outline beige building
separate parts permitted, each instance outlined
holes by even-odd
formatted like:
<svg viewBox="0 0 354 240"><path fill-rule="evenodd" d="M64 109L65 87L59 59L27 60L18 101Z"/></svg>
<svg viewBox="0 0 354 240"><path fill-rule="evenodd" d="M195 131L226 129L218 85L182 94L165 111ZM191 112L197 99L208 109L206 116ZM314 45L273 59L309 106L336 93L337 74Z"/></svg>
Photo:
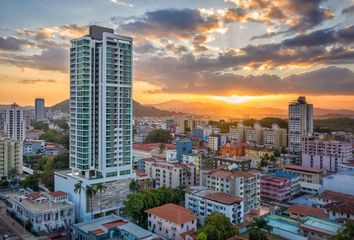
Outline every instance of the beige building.
<svg viewBox="0 0 354 240"><path fill-rule="evenodd" d="M12 168L16 168L19 174L23 174L23 149L22 142L17 140L12 139L5 137L0 137L0 178L3 179L7 179Z"/></svg>
<svg viewBox="0 0 354 240"><path fill-rule="evenodd" d="M145 165L145 173L153 180L155 188L166 187L176 188L182 186L191 186L195 185L196 181L195 176L195 166L192 164L184 164L176 162L176 163L171 162L167 162L163 160L156 160L151 158L149 159L144 159Z"/></svg>
<svg viewBox="0 0 354 240"><path fill-rule="evenodd" d="M189 117L187 118L181 119L179 124L180 130L180 132L184 133L192 130L199 126L202 126L207 124L207 121L206 121L202 119L196 119Z"/></svg>
<svg viewBox="0 0 354 240"><path fill-rule="evenodd" d="M287 130L283 128L280 128L278 124L274 123L271 128L265 128L261 126L257 121L253 127L245 127L243 123L240 123L235 127L230 128L230 135L231 139L241 142L248 142L252 144L263 145L274 148L279 148L287 146Z"/></svg>

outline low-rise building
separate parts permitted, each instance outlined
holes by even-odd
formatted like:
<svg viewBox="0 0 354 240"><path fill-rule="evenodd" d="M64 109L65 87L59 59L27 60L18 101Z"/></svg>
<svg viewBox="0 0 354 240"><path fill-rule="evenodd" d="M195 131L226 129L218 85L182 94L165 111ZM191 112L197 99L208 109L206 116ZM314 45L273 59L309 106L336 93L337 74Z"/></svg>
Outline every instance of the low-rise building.
<svg viewBox="0 0 354 240"><path fill-rule="evenodd" d="M299 194L301 189L299 179L299 174L295 173L289 173L281 171L279 171L272 174L272 175L277 177L284 178L288 179L290 182L289 184L290 188L290 196L291 200L295 196Z"/></svg>
<svg viewBox="0 0 354 240"><path fill-rule="evenodd" d="M322 190L323 178L323 171L319 169L308 167L296 165L287 165L284 167L284 171L290 173L294 173L299 174L299 180L302 192L313 193L318 193Z"/></svg>
<svg viewBox="0 0 354 240"><path fill-rule="evenodd" d="M17 169L16 170L18 174L22 174L23 172L23 146L21 141L13 139L6 137L0 137L0 179L5 179L9 178L13 169Z"/></svg>
<svg viewBox="0 0 354 240"><path fill-rule="evenodd" d="M217 212L223 214L228 218L232 224L238 224L243 222L244 218L244 205L243 198L239 196L232 195L227 193L215 191L210 189L206 187L198 186L194 186L189 188L185 189L185 207L192 210L192 212L198 216L199 224L203 225L206 217L210 215L213 212Z"/></svg>
<svg viewBox="0 0 354 240"><path fill-rule="evenodd" d="M270 201L274 201L279 202L289 200L291 197L291 193L290 180L287 178L278 177L269 175L271 176L261 176L261 182L260 180L261 188L261 199Z"/></svg>
<svg viewBox="0 0 354 240"><path fill-rule="evenodd" d="M313 240L324 240L329 239L338 232L341 228L341 224L338 222L321 218L310 216L309 215L300 225L300 232L308 238L308 239Z"/></svg>
<svg viewBox="0 0 354 240"><path fill-rule="evenodd" d="M43 133L44 135L44 131L39 129L27 129L26 132L26 139L38 140Z"/></svg>
<svg viewBox="0 0 354 240"><path fill-rule="evenodd" d="M45 154L45 141L43 140L28 140L28 139L24 141L23 146L23 153L24 155L33 154Z"/></svg>
<svg viewBox="0 0 354 240"><path fill-rule="evenodd" d="M303 221L306 217L311 216L322 218L327 218L328 216L328 215L324 210L309 206L305 205L295 204L288 208L286 212L288 213L291 218Z"/></svg>
<svg viewBox="0 0 354 240"><path fill-rule="evenodd" d="M40 231L48 232L62 228L68 228L70 224L73 224L75 220L74 208L74 204L69 201L67 193L59 191L55 192L45 193L36 192L25 195L17 195L10 199L12 206L12 210L17 217L23 221L31 221L32 225L32 230L36 232L42 232Z"/></svg>
<svg viewBox="0 0 354 240"><path fill-rule="evenodd" d="M193 215L190 210L174 204L166 204L161 206L149 209L145 211L148 215L148 230L153 232L163 238L168 239L184 240L184 235L189 232L193 231L197 231L197 216Z"/></svg>
<svg viewBox="0 0 354 240"><path fill-rule="evenodd" d="M241 196L244 200L244 212L247 213L254 209L260 208L260 172L256 170L251 170L246 172L240 171L229 171L222 169L216 169L214 170L206 171L202 171L201 176L201 185L209 188L213 190L228 193L235 196Z"/></svg>
<svg viewBox="0 0 354 240"><path fill-rule="evenodd" d="M115 239L122 239L133 240L137 239L142 240L154 240L161 239L155 234L154 234L119 216L113 214L110 215L87 221L71 225L71 239L76 240L82 239L89 240Z"/></svg>
<svg viewBox="0 0 354 240"><path fill-rule="evenodd" d="M144 159L145 165L145 172L153 181L156 188L164 187L168 187L175 188L182 186L186 186L186 187L195 185L196 180L195 175L195 166L192 164L185 164L177 162L169 162L161 160L151 159Z"/></svg>
<svg viewBox="0 0 354 240"><path fill-rule="evenodd" d="M302 140L302 166L310 167L331 172L337 172L340 164L350 162L352 159L352 144L347 142L333 141L324 140L317 137L304 137Z"/></svg>
<svg viewBox="0 0 354 240"><path fill-rule="evenodd" d="M63 153L65 152L65 148L62 146L56 143L48 142L46 142L45 145L45 155L49 157L58 155L59 154Z"/></svg>
<svg viewBox="0 0 354 240"><path fill-rule="evenodd" d="M251 146L245 149L245 156L256 158L261 158L267 155L270 157L274 155L274 151L273 149L268 147Z"/></svg>
<svg viewBox="0 0 354 240"><path fill-rule="evenodd" d="M227 157L241 156L245 156L245 152L246 150L249 146L249 144L233 141L232 141L228 143L223 144L225 145L220 146L219 152L218 152L220 156Z"/></svg>

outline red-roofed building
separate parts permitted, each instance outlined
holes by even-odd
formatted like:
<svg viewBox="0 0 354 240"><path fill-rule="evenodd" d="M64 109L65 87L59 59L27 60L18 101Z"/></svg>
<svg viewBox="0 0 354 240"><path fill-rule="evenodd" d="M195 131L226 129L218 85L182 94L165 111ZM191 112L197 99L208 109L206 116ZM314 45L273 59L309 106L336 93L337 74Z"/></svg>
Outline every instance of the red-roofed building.
<svg viewBox="0 0 354 240"><path fill-rule="evenodd" d="M148 227L149 231L152 231L163 238L170 239L184 240L186 233L193 232L197 230L197 216L191 213L191 210L182 207L174 204L166 204L159 207L154 208L146 210L146 213L148 213Z"/></svg>
<svg viewBox="0 0 354 240"><path fill-rule="evenodd" d="M232 141L221 146L219 150L219 155L225 157L244 156L245 154L245 150L250 146L249 144L233 141Z"/></svg>
<svg viewBox="0 0 354 240"><path fill-rule="evenodd" d="M312 216L322 218L327 218L328 216L328 214L323 210L309 206L297 204L294 204L287 209L287 211L290 217L296 219L300 220L304 220L307 216Z"/></svg>

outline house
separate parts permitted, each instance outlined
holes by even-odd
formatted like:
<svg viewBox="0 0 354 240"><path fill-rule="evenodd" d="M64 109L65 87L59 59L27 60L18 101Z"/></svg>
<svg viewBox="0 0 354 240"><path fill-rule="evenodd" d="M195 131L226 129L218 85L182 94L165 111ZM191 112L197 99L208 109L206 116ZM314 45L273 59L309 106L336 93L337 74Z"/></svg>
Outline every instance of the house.
<svg viewBox="0 0 354 240"><path fill-rule="evenodd" d="M300 232L308 238L308 239L313 240L322 240L329 239L338 232L341 228L341 224L338 222L332 220L328 220L316 217L310 216L309 215L300 225Z"/></svg>
<svg viewBox="0 0 354 240"><path fill-rule="evenodd" d="M327 218L328 216L328 214L323 210L309 206L297 204L295 204L291 206L285 211L289 214L289 218L290 216L291 218L299 220L304 220L306 217L311 216L322 218Z"/></svg>
<svg viewBox="0 0 354 240"><path fill-rule="evenodd" d="M148 230L153 232L163 238L170 239L183 240L186 233L190 234L190 230L191 232L197 231L197 216L191 213L191 210L182 207L174 204L166 204L161 206L149 209L145 211L148 215Z"/></svg>

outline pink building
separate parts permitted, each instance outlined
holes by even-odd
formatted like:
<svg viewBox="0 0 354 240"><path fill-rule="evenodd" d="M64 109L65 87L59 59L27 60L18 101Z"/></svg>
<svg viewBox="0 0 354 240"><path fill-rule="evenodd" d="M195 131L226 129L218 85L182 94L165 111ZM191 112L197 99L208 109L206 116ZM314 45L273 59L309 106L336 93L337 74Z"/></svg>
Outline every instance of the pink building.
<svg viewBox="0 0 354 240"><path fill-rule="evenodd" d="M304 137L302 143L302 166L314 168L331 172L337 172L340 164L349 162L352 158L352 145L351 143L336 141L331 141L319 139L318 137Z"/></svg>
<svg viewBox="0 0 354 240"><path fill-rule="evenodd" d="M197 216L193 215L190 210L180 206L173 204L165 204L165 205L158 207L146 210L146 213L148 213L148 230L155 233L163 238L169 239L184 240L186 236L192 233L197 231Z"/></svg>
<svg viewBox="0 0 354 240"><path fill-rule="evenodd" d="M260 181L261 185L261 199L264 200L276 201L279 202L287 200L291 198L291 184L290 179L273 176L262 176Z"/></svg>

